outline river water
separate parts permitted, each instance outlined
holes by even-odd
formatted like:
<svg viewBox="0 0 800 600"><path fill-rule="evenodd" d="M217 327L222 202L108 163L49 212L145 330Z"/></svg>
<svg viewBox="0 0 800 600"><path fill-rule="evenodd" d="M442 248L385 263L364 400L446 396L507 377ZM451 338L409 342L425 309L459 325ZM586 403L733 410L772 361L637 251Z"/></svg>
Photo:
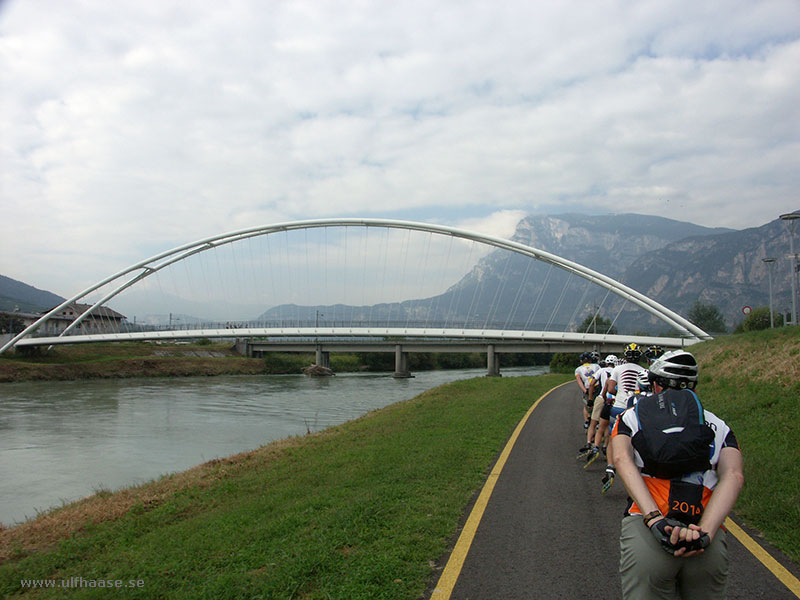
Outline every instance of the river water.
<svg viewBox="0 0 800 600"><path fill-rule="evenodd" d="M374 409L414 397L424 391L447 382L485 375L485 369L418 372L410 379L394 379L387 374L343 374L328 378L297 376L235 376L84 381L11 383L0 386L0 522L8 525L22 521L43 510L90 495L101 489L112 490L145 482L217 458L256 448L272 441L319 430L354 419ZM504 368L503 376L541 374L548 367Z"/></svg>

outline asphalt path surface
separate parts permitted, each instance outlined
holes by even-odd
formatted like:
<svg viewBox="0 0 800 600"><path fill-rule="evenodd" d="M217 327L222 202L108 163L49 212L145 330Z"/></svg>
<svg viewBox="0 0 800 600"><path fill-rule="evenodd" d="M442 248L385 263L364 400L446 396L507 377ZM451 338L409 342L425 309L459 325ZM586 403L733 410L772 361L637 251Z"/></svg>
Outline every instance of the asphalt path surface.
<svg viewBox="0 0 800 600"><path fill-rule="evenodd" d="M621 595L618 572L620 523L627 503L627 494L619 478L606 494L601 494L601 480L606 464L602 457L584 471L584 462L576 460L577 449L586 441L582 424L580 392L575 384L571 384L552 391L533 412L521 433L496 484L450 597L455 600L554 599L619 599ZM729 533L730 569L728 599L794 599L798 598ZM796 577L800 575L799 567L758 539L759 543Z"/></svg>

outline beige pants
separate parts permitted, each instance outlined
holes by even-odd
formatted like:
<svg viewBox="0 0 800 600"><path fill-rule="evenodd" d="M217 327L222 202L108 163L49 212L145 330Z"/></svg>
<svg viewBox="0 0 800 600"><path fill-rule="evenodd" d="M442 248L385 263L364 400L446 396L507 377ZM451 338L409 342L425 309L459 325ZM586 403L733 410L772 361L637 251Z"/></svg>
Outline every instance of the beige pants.
<svg viewBox="0 0 800 600"><path fill-rule="evenodd" d="M593 409L591 413L591 419L595 421L600 421L600 415L604 406L604 402L601 394L594 399Z"/></svg>
<svg viewBox="0 0 800 600"><path fill-rule="evenodd" d="M726 532L720 528L709 547L703 553L687 558L677 558L664 551L645 525L640 515L623 517L620 539L620 569L623 600L655 599L712 600L725 598L725 590L728 573L728 558Z"/></svg>

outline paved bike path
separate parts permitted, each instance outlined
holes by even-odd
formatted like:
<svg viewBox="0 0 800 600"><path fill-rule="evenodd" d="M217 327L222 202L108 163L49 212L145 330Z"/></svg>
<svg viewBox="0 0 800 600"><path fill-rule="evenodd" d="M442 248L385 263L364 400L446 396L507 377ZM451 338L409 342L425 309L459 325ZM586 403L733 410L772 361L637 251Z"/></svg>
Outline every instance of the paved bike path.
<svg viewBox="0 0 800 600"><path fill-rule="evenodd" d="M605 463L601 458L585 471L575 455L585 436L580 420L581 401L576 384L570 384L556 389L542 399L520 432L496 482L452 590L440 585L433 590L431 599L450 598L454 600L555 599L619 599L621 595L618 572L620 523L626 504L627 494L620 480L604 496L600 491ZM735 600L759 598L778 600L798 598L739 542L729 534L731 562L728 597ZM781 555L769 549L795 577L800 577L800 568Z"/></svg>

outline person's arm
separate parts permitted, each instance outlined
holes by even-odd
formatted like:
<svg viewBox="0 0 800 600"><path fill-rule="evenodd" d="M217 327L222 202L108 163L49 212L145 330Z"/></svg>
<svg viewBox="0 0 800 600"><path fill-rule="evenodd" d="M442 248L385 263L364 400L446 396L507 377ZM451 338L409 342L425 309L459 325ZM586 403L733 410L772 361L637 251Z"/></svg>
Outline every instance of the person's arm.
<svg viewBox="0 0 800 600"><path fill-rule="evenodd" d="M721 448L717 471L719 481L715 487L698 525L700 530L707 533L712 539L733 507L736 501L744 483L742 454L738 448L730 447Z"/></svg>
<svg viewBox="0 0 800 600"><path fill-rule="evenodd" d="M604 383L603 388L601 392L603 400L606 401L608 396L611 392L610 393L609 385L611 381L610 377L607 377L605 382Z"/></svg>
<svg viewBox="0 0 800 600"><path fill-rule="evenodd" d="M588 393L583 383L580 373L575 373L575 378L583 394L584 394Z"/></svg>

